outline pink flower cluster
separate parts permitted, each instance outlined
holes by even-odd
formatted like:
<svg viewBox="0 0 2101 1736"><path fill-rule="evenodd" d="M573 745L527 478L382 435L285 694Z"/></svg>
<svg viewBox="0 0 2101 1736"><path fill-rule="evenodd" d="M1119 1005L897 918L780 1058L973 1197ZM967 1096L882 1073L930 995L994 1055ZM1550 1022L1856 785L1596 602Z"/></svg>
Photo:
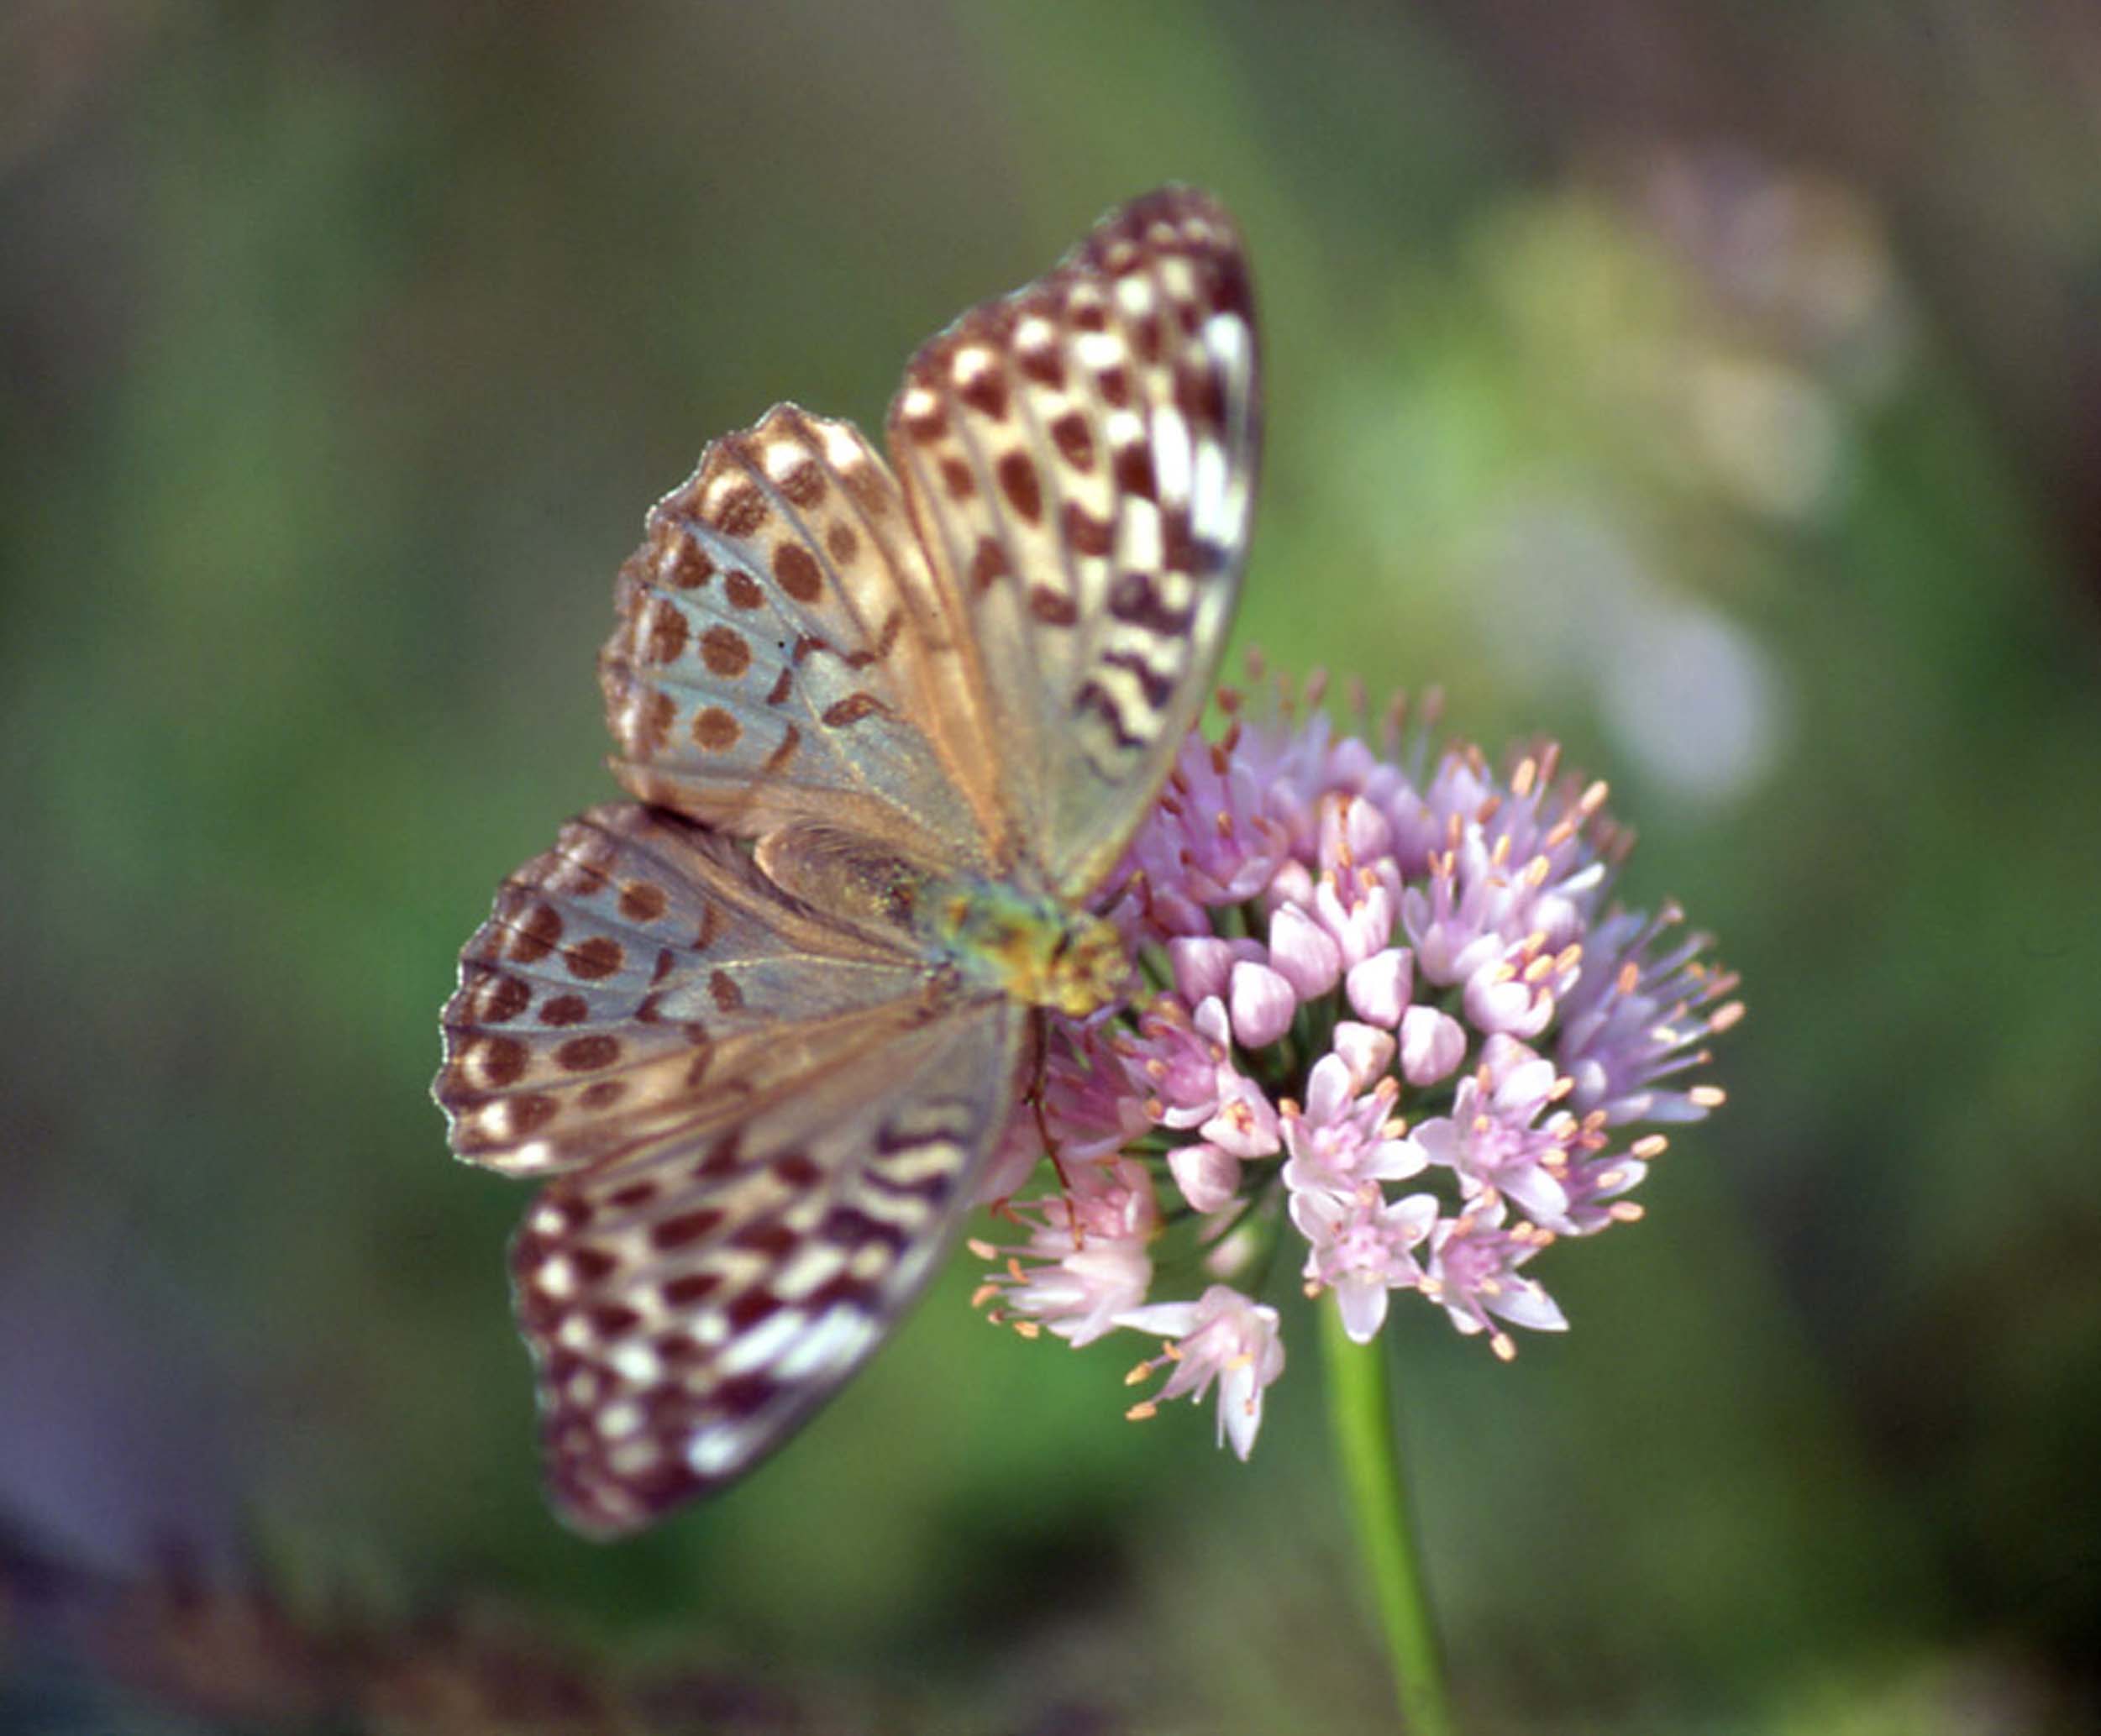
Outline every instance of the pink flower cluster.
<svg viewBox="0 0 2101 1736"><path fill-rule="evenodd" d="M1084 1020L1053 1018L1037 1091L1017 1119L985 1193L1022 1239L971 1246L992 1267L977 1295L997 1320L1083 1345L1121 1329L1165 1339L1163 1352L1132 1371L1133 1384L1169 1370L1164 1385L1129 1413L1148 1417L1159 1400L1220 1389L1220 1436L1245 1458L1258 1429L1263 1390L1284 1366L1278 1311L1236 1287L1288 1248L1310 1295L1332 1289L1348 1335L1363 1343L1379 1333L1396 1292L1421 1295L1507 1360L1516 1350L1506 1327L1564 1330L1563 1312L1525 1267L1558 1238L1589 1236L1641 1215L1629 1198L1666 1143L1648 1125L1699 1120L1723 1095L1683 1077L1708 1060L1704 1041L1741 1017L1735 976L1703 962L1704 936L1675 937L1676 910L1651 918L1606 908L1627 841L1605 815L1605 787L1560 776L1552 746L1520 754L1499 774L1472 745L1448 744L1431 759L1427 729L1409 732L1399 703L1383 719L1376 749L1359 734L1337 739L1315 694L1303 722L1288 703L1262 723L1238 715L1216 745L1193 734L1105 900L1151 992ZM1152 1299L1179 1246L1195 1301ZM1013 1198L1048 1144L1058 1176L1053 1192Z"/></svg>

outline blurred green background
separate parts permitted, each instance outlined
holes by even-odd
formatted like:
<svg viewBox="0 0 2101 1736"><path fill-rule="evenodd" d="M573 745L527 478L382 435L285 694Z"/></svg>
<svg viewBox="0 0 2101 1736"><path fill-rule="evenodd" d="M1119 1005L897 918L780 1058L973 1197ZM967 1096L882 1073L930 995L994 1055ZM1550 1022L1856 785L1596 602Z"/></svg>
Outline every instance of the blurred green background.
<svg viewBox="0 0 2101 1736"><path fill-rule="evenodd" d="M0 1602L0 1723L26 1728L280 1728L302 1718L297 1636L357 1627L388 1657L496 1628L591 1681L696 1681L679 1728L1085 1732L1390 1728L1386 1689L1330 1471L1307 1319L1248 1466L1213 1450L1208 1413L1123 1423L1125 1345L1079 1354L986 1330L956 1269L871 1372L757 1481L631 1545L575 1541L542 1508L500 1253L526 1193L450 1162L427 1090L454 957L500 876L610 788L593 672L615 567L703 443L782 397L875 424L906 353L964 305L1034 275L1104 207L1169 177L1216 189L1247 232L1265 317L1268 454L1239 643L1389 685L1444 685L1452 726L1486 741L1557 732L1641 833L1626 894L1681 899L1743 973L1752 1013L1715 1069L1733 1100L1663 1162L1641 1227L1539 1266L1575 1326L1503 1367L1421 1309L1396 1314L1407 1433L1461 1698L1483 1731L2026 1732L2086 1728L2101 1639L2101 12L2067 3L1678 7L1665 0L1330 5L294 6L13 0L0 8L0 1516L14 1574ZM53 1585L167 1586L171 1546L211 1585L260 1589L247 1637L182 1668L99 1627L47 1660Z"/></svg>

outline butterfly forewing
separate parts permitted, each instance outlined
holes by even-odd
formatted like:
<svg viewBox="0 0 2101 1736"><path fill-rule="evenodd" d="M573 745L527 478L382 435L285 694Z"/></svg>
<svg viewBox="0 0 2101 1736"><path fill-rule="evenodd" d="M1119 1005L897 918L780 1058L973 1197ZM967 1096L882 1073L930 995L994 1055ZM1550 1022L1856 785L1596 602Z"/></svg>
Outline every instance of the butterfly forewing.
<svg viewBox="0 0 2101 1736"><path fill-rule="evenodd" d="M543 1432L553 1490L567 1518L586 1531L615 1534L647 1523L671 1504L733 1479L775 1446L875 1350L945 1252L982 1155L1001 1131L1011 1103L1021 1010L997 999L903 1030L877 1030L806 1083L696 1143L667 1146L636 1160L592 1169L550 1185L530 1213L512 1251L517 1313L538 1366Z"/></svg>
<svg viewBox="0 0 2101 1736"><path fill-rule="evenodd" d="M932 694L977 679L964 646L933 626L941 607L894 476L855 429L783 405L753 427L712 443L692 478L650 511L645 543L623 567L615 595L621 624L600 658L608 722L621 752L614 770L633 795L749 837L798 817L890 839L911 852L961 867L981 867L995 816L974 805L932 739Z"/></svg>
<svg viewBox="0 0 2101 1736"><path fill-rule="evenodd" d="M1259 439L1252 290L1236 232L1221 207L1192 189L1163 189L1106 219L1065 263L1027 289L970 311L915 356L888 418L891 452L931 559L984 669L994 717L978 741L997 757L980 775L1001 787L1051 884L1077 898L1094 889L1152 801L1168 763L1200 711L1221 653L1244 561Z"/></svg>
<svg viewBox="0 0 2101 1736"><path fill-rule="evenodd" d="M564 1514L586 1531L617 1534L748 1470L866 1358L932 1270L1013 1112L1029 1009L1002 993L992 961L959 956L913 915L924 892L953 899L992 880L1084 901L1149 806L1216 665L1244 556L1258 437L1252 297L1231 220L1201 194L1170 188L1117 212L1037 285L969 313L914 359L889 419L896 474L853 427L785 406L708 447L693 478L657 505L616 589L618 624L600 660L617 778L645 805L594 809L510 878L463 956L437 1088L460 1156L506 1172L550 1177L512 1249L517 1312L536 1361L550 1479Z"/></svg>

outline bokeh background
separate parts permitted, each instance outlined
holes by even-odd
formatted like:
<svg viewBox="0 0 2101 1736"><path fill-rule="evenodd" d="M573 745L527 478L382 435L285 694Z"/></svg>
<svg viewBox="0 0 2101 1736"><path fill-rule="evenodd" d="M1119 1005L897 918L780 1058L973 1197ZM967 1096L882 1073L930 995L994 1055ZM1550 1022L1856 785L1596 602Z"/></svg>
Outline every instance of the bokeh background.
<svg viewBox="0 0 2101 1736"><path fill-rule="evenodd" d="M500 1254L524 1193L449 1162L427 1088L454 956L501 875L609 787L592 669L615 566L705 440L784 397L875 423L907 351L960 307L1037 273L1104 207L1169 177L1216 189L1249 235L1266 319L1268 458L1239 642L1389 686L1442 684L1452 726L1485 741L1557 732L1641 832L1626 892L1681 899L1743 973L1752 1011L1715 1070L1733 1099L1651 1178L1645 1225L1538 1266L1575 1324L1503 1367L1422 1309L1396 1314L1406 1431L1460 1696L1481 1731L1957 1733L2088 1728L2101 1628L2101 12L2074 0L1684 8L1658 0L1207 4L186 5L166 0L11 0L0 9L0 1725L30 1730L537 1728L1158 1732L1390 1728L1386 1689L1330 1471L1307 1319L1248 1466L1213 1450L1208 1414L1123 1423L1125 1346L1025 1345L970 1314L963 1268L795 1450L731 1497L617 1549L566 1536L541 1506Z"/></svg>

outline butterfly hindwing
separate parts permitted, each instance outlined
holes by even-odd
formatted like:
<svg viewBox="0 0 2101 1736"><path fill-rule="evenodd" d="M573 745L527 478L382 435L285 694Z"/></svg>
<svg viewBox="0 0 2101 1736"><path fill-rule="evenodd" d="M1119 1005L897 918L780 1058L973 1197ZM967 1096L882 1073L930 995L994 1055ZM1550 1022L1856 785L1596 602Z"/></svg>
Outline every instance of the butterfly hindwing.
<svg viewBox="0 0 2101 1736"><path fill-rule="evenodd" d="M774 1448L870 1355L934 1270L1012 1105L1022 1010L998 999L963 1005L901 1031L873 1018L864 1041L848 1043L820 1074L730 1123L550 1184L530 1212L512 1251L516 1309L538 1368L544 1443L554 1495L572 1524L601 1535L633 1529L680 1501L738 1477Z"/></svg>
<svg viewBox="0 0 2101 1736"><path fill-rule="evenodd" d="M721 1115L826 1065L846 1025L881 1010L905 1025L932 987L926 963L874 934L851 929L782 898L729 840L673 814L630 805L607 805L568 823L552 849L525 863L500 887L491 915L463 951L460 987L443 1014L447 1055L434 1093L450 1118L453 1148L462 1157L515 1175L559 1172L652 1144L679 1128Z"/></svg>
<svg viewBox="0 0 2101 1736"><path fill-rule="evenodd" d="M999 784L1052 884L1075 898L1090 892L1113 864L1203 705L1230 621L1247 544L1259 438L1253 293L1237 233L1222 208L1195 190L1169 187L1107 218L1064 264L1024 290L969 311L915 356L889 415L889 446L931 563L982 670L992 710L985 776Z"/></svg>

